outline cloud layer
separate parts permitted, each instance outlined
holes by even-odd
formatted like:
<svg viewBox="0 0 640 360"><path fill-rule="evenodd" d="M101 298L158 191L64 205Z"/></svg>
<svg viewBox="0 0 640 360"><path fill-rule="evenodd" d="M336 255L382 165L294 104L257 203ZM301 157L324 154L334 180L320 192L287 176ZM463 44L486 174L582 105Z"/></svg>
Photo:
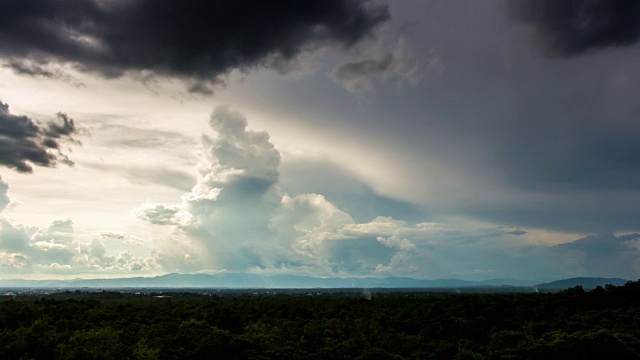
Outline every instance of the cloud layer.
<svg viewBox="0 0 640 360"><path fill-rule="evenodd" d="M123 273L133 271L148 273L159 269L155 253L151 252L148 256L137 256L128 251L113 252L105 247L105 242L112 246L119 242L125 242L129 240L126 236L106 233L88 240L78 238L73 226L73 222L69 219L53 221L49 226L44 228L23 226L7 218L3 210L11 202L8 194L9 186L0 179L0 271L4 274L42 274L49 275L53 274L106 273Z"/></svg>
<svg viewBox="0 0 640 360"><path fill-rule="evenodd" d="M243 115L226 107L218 107L208 121L215 135L202 137L203 151L196 185L181 197L181 202L171 205L148 203L138 209L137 214L159 232L148 242L118 233L77 236L71 219L55 221L48 227L25 227L3 217L0 221L0 268L7 274L45 274L49 276L79 274L121 274L125 273L152 274L168 272L227 271L266 273L288 273L333 276L411 276L421 278L459 278L480 280L501 277L544 280L576 276L616 276L634 278L640 269L640 235L594 235L558 245L545 244L535 240L537 230L476 224L454 219L448 222L409 221L388 216L380 216L359 221L320 194L309 193L287 194L280 187L281 158L266 132L250 130ZM7 185L0 181L0 209L10 204Z"/></svg>
<svg viewBox="0 0 640 360"><path fill-rule="evenodd" d="M622 0L587 0L565 1L543 0L513 0L511 5L514 16L521 21L532 25L538 39L543 47L550 52L562 56L570 56L579 54L589 50L614 46L623 46L632 44L640 40L640 3L636 1Z"/></svg>
<svg viewBox="0 0 640 360"><path fill-rule="evenodd" d="M367 36L376 25L389 19L389 13L386 6L367 1L345 0L331 0L316 2L279 0L265 1L228 0L220 1L137 0L129 1L72 0L63 2L54 0L31 0L27 1L5 1L0 4L0 55L17 73L45 76L54 74L45 67L52 62L68 63L81 70L95 72L107 77L117 77L129 71L184 77L191 79L214 81L231 70L263 66L280 69L300 53L326 45L351 46ZM207 88L196 84L192 91L207 92Z"/></svg>
<svg viewBox="0 0 640 360"><path fill-rule="evenodd" d="M248 124L243 115L226 107L217 107L209 122L216 137L203 136L204 153L196 186L182 197L182 203L177 205L147 204L137 211L140 217L156 225L173 225L177 228L176 236L194 240L194 248L200 249L199 258L203 267L214 270L247 271L302 271L312 274L345 274L349 272L358 274L375 272L376 267L395 272L407 271L409 255L413 250L412 244L405 239L374 231L361 233L357 230L346 231L346 227L357 225L352 217L329 202L322 195L305 193L291 197L282 191L279 185L280 154L271 142L267 133L247 129Z"/></svg>
<svg viewBox="0 0 640 360"><path fill-rule="evenodd" d="M391 274L423 277L510 276L514 277L600 275L630 277L638 273L636 237L638 226L640 193L638 103L640 72L634 1L551 1L427 2L416 0L389 3L389 7L354 1L301 2L277 11L277 3L204 3L139 0L31 1L0 3L0 60L20 74L35 77L57 77L60 71L76 68L94 93L81 88L59 87L53 82L8 75L4 91L27 89L48 104L71 104L72 111L105 124L120 121L127 126L103 128L104 147L77 156L78 171L95 170L81 179L61 179L69 173L42 171L37 178L11 173L4 179L25 178L38 185L14 190L18 197L31 193L34 204L5 210L35 225L41 209L54 208L75 220L78 229L103 226L97 218L120 213L115 229L155 240L134 256L163 271L214 270L292 272L339 275ZM162 75L185 79L193 92L210 93L212 84L232 69L249 70L258 67L287 71L295 60L304 61L311 50L329 46L350 47L344 54L318 51L324 71L290 80L266 70L238 75L244 79L218 95L218 102L231 102L263 117L260 124L272 130L283 151L282 156L265 132L251 130L244 116L227 108L217 108L210 121L212 136L203 137L202 163L193 171L193 134L199 132L194 114L211 106L195 96L179 107L160 92L143 98L131 84L131 79ZM62 267L121 269L138 262L115 261L124 247L118 238L74 234L72 241L34 237L48 229L27 229L7 220L3 245L14 263ZM3 104L2 164L24 172L53 160L38 161L36 155L55 156L55 162L65 161L58 151L62 139L68 139L74 124L60 119L56 127L15 115ZM147 223L135 223L127 211L152 198L166 203L145 203L137 212ZM127 76L119 81L91 83L88 73L105 77ZM170 128L185 134L181 140L147 127ZM37 100L33 100L33 113L50 112ZM375 29L391 12L397 22ZM162 88L168 90L178 82L164 77ZM356 95L347 94L326 78L327 71L332 80ZM101 107L85 109L99 95ZM66 188L61 196L49 179ZM135 184L136 196L120 183ZM222 12L206 12L208 6L221 7ZM10 204L5 192L0 207ZM516 20L505 11L510 3ZM115 191L103 194L104 183ZM547 53L535 53L539 44Z"/></svg>
<svg viewBox="0 0 640 360"><path fill-rule="evenodd" d="M441 277L483 278L500 276L504 277L527 278L531 273L545 279L573 276L601 274L607 262L618 261L619 267L605 273L611 276L633 276L638 270L638 256L637 235L596 237L605 251L596 251L591 241L583 239L557 246L532 241L536 236L523 229L472 225L458 221L447 224L422 221L413 223L387 216L380 216L360 222L319 194L305 193L290 196L281 189L279 175L280 155L271 142L267 133L250 130L243 115L226 107L219 107L213 113L210 124L216 135L203 137L204 152L197 183L192 190L182 196L182 202L174 205L146 204L138 210L139 217L158 226L171 226L175 231L167 244L172 250L157 257L159 263L175 271L197 269L278 273L302 273L333 276L400 275L434 278Z"/></svg>

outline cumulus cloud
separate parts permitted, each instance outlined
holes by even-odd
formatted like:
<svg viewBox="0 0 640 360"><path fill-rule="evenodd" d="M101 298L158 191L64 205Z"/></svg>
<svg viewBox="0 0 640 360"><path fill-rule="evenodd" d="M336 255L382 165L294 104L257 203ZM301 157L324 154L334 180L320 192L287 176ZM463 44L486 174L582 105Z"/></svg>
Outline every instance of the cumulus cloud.
<svg viewBox="0 0 640 360"><path fill-rule="evenodd" d="M250 130L245 116L226 107L218 107L209 121L215 135L203 137L203 151L197 184L174 205L144 204L139 213L140 217L153 224L174 227L174 233L159 244L153 255L156 264L166 271L231 271L265 273L290 273L333 276L397 275L433 278L460 277L482 279L489 277L509 277L526 279L533 275L545 280L579 275L601 276L608 262L618 261L607 274L611 276L628 276L638 272L638 237L603 238L599 246L608 249L600 251L586 240L555 246L536 241L536 230L499 226L479 226L455 219L451 224L436 222L411 223L388 216L379 216L367 221L358 221L320 194L302 193L292 196L281 190L279 175L280 155L265 132Z"/></svg>
<svg viewBox="0 0 640 360"><path fill-rule="evenodd" d="M73 259L74 251L70 239L69 228L71 224L70 220L64 221L56 222L46 229L40 229L30 228L15 224L3 219L0 223L0 251L21 255L24 260L20 267L32 267L43 266L47 267L54 263L61 265L69 265Z"/></svg>
<svg viewBox="0 0 640 360"><path fill-rule="evenodd" d="M182 77L194 80L192 91L206 94L211 90L202 80L216 81L231 70L266 66L280 69L302 52L328 45L348 47L370 35L372 29L390 17L387 7L370 1L342 0L330 0L319 2L273 0L260 2L246 1L187 2L176 0L142 0L126 1L74 0L61 2L54 0L35 0L26 2L10 1L0 3L0 55L16 72L48 76L46 65L50 63L66 63L74 65L80 70L98 73L105 77L117 77L131 71Z"/></svg>
<svg viewBox="0 0 640 360"><path fill-rule="evenodd" d="M293 198L285 194L282 198L281 205L273 211L269 223L269 227L275 234L277 241L294 251L288 257L295 262L309 266L327 267L332 265L340 254L332 253L331 249L327 247L326 241L337 240L335 235L343 226L353 224L354 220L350 215L337 208L320 194L301 194Z"/></svg>
<svg viewBox="0 0 640 360"><path fill-rule="evenodd" d="M132 271L143 272L152 272L161 269L152 253L145 257L136 256L127 250L114 254L105 247L102 240L96 238L88 242L77 239L72 221L68 219L55 221L45 228L27 227L17 224L5 219L0 219L0 267L3 267L5 272L38 273L50 274L57 273L77 274L82 273L128 272Z"/></svg>
<svg viewBox="0 0 640 360"><path fill-rule="evenodd" d="M570 56L577 55L589 50L614 46L626 46L636 43L640 37L640 5L637 1L619 0L588 0L566 1L544 0L512 0L511 9L515 18L527 24L531 25L540 44L551 53L563 56Z"/></svg>
<svg viewBox="0 0 640 360"><path fill-rule="evenodd" d="M160 225L173 225L177 224L176 216L179 211L180 210L176 207L167 206L162 204L145 204L135 211L139 218L144 220L150 223Z"/></svg>
<svg viewBox="0 0 640 360"><path fill-rule="evenodd" d="M4 251L0 251L0 268L4 267L12 269L21 269L27 265L29 259L25 255L17 253L9 253Z"/></svg>
<svg viewBox="0 0 640 360"><path fill-rule="evenodd" d="M381 236L376 239L384 245L391 248L395 248L402 251L408 251L413 250L416 248L415 244L404 238L400 238L395 234L387 238Z"/></svg>
<svg viewBox="0 0 640 360"><path fill-rule="evenodd" d="M130 251L121 251L116 254L110 254L102 241L94 238L92 241L78 243L76 249L76 260L68 267L77 271L81 270L90 271L130 272L138 272L159 270L161 268L156 264L156 260L153 256L141 257L134 256Z"/></svg>
<svg viewBox="0 0 640 360"><path fill-rule="evenodd" d="M33 171L33 165L52 167L59 163L73 165L72 161L62 152L61 141L74 142L73 137L78 131L73 120L63 113L58 113L54 119L44 123L39 123L25 116L15 115L9 111L9 105L0 101L0 164L13 168L20 172L29 173Z"/></svg>
<svg viewBox="0 0 640 360"><path fill-rule="evenodd" d="M208 255L214 258L214 262L225 268L239 269L260 263L261 253L267 254L272 246L267 240L271 237L269 229L269 217L280 204L282 196L277 184L280 155L270 141L267 133L248 130L246 119L241 114L226 107L219 107L213 112L209 124L216 133L215 137L203 136L204 158L199 167L199 177L198 182L191 192L183 195L182 218L190 220L182 227L190 236L200 240L209 251Z"/></svg>
<svg viewBox="0 0 640 360"><path fill-rule="evenodd" d="M253 271L304 271L315 274L371 273L380 262L400 265L401 261L392 259L396 254L412 252L406 239L396 240L391 229L381 232L382 224L369 225L373 229L366 234L347 229L358 226L352 217L318 194L304 193L291 197L279 187L279 169L281 158L266 132L250 130L245 116L226 107L217 107L213 113L209 123L216 136L204 136L202 162L198 167L198 181L191 191L183 195L181 203L176 205L146 204L138 211L140 217L154 224L176 226L175 238L168 246L175 247L191 246L201 251L187 251L177 248L176 253L189 255L175 258L163 257L169 267L179 267L183 260L194 261L194 255L210 270ZM379 236L385 236L385 242L378 241Z"/></svg>
<svg viewBox="0 0 640 360"><path fill-rule="evenodd" d="M399 231L395 231L390 237L378 236L377 241L389 248L394 249L397 251L390 260L389 264L387 265L380 264L376 265L375 272L393 272L402 269L406 271L413 271L417 270L417 266L413 262L416 248L415 244L406 238L402 237Z"/></svg>

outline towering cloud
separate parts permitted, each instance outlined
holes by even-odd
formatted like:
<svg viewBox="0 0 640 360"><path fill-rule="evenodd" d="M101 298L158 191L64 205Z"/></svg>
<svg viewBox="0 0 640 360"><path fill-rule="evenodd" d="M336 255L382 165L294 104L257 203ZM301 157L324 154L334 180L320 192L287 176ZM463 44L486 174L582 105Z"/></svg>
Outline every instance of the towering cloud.
<svg viewBox="0 0 640 360"><path fill-rule="evenodd" d="M48 167L54 166L59 162L69 165L74 164L61 150L60 141L73 141L72 136L77 133L74 121L65 114L59 112L55 118L43 124L38 123L28 117L11 114L9 110L9 105L0 101L0 164L13 168L20 172L33 172L32 164Z"/></svg>
<svg viewBox="0 0 640 360"><path fill-rule="evenodd" d="M207 249L210 262L228 269L245 269L252 266L264 265L264 261L277 251L277 245L269 242L273 235L269 228L270 215L280 206L282 195L277 185L280 155L271 142L267 133L248 130L246 120L240 113L232 111L226 107L218 107L210 118L210 126L216 133L215 137L203 136L203 142L205 157L199 168L200 176L197 184L190 193L184 194L182 209L173 216L183 222L183 229L191 238L195 238Z"/></svg>
<svg viewBox="0 0 640 360"><path fill-rule="evenodd" d="M180 205L145 204L138 212L141 218L156 225L174 225L177 229L176 237L193 240L193 248L201 250L196 254L208 269L239 271L306 271L313 274L369 274L383 266L387 272L396 273L412 269L411 259L415 246L408 240L397 235L388 226L395 227L403 224L377 218L374 223L362 225L369 230L361 231L351 216L328 201L322 195L306 193L291 197L282 191L279 185L280 154L271 142L267 133L250 130L243 115L226 107L218 107L212 115L209 123L216 136L203 136L204 155L199 170L198 182L189 193L184 194ZM194 254L180 251L187 267ZM170 258L164 253L159 263ZM182 256L176 254L174 261ZM174 247L178 242L170 242Z"/></svg>
<svg viewBox="0 0 640 360"><path fill-rule="evenodd" d="M376 25L389 19L388 7L368 1L347 0L305 1L278 0L264 1L234 0L211 1L149 0L70 0L66 1L48 0L11 1L0 2L0 54L15 71L24 74L47 75L46 65L52 62L69 63L85 71L97 72L106 77L117 77L128 71L142 71L201 80L214 80L231 70L263 66L278 68L301 52L327 45L351 46L367 36ZM200 85L192 89L200 92L207 91Z"/></svg>
<svg viewBox="0 0 640 360"><path fill-rule="evenodd" d="M592 49L612 46L623 46L632 44L640 40L640 2L633 0L579 0L567 1L545 0L512 0L513 15L518 19L533 26L535 32L539 40L546 50L562 56L572 56Z"/></svg>

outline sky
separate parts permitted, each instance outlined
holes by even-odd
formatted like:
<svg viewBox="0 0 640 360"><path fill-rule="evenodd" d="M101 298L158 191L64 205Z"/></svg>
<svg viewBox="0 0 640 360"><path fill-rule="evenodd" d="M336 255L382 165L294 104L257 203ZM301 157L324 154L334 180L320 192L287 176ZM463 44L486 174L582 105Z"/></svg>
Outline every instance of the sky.
<svg viewBox="0 0 640 360"><path fill-rule="evenodd" d="M291 274L330 277L406 276L423 279L455 278L469 280L505 278L542 281L581 276L640 278L640 105L640 0L499 0L481 1L409 0L381 1L329 0L314 2L286 0L255 1L103 0L14 0L0 2L0 278L50 279L149 276L171 273L218 273Z"/></svg>

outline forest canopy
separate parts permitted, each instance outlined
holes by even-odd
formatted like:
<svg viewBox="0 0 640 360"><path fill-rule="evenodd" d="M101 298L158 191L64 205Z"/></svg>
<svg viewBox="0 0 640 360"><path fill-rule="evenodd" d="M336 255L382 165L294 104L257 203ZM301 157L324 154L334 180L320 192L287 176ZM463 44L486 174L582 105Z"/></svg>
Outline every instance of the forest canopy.
<svg viewBox="0 0 640 360"><path fill-rule="evenodd" d="M630 282L623 286L606 285L587 292L579 286L555 293L468 294L416 292L372 293L370 298L357 293L315 294L311 293L246 295L230 294L169 293L69 292L40 296L17 296L0 300L0 359L205 359L221 357L229 359L543 359L640 358L640 282Z"/></svg>

